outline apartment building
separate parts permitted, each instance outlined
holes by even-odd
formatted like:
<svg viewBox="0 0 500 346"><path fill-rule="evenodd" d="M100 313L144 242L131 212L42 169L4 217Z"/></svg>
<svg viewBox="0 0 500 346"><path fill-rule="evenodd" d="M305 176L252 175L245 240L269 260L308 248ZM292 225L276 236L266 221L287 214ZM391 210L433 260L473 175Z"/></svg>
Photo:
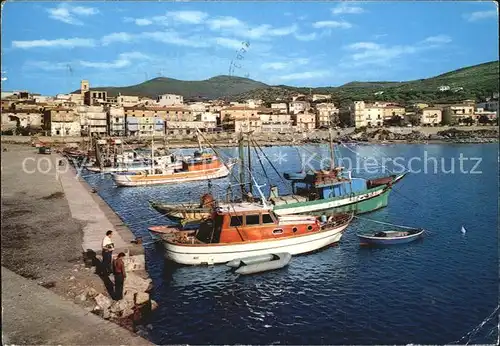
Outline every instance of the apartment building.
<svg viewBox="0 0 500 346"><path fill-rule="evenodd" d="M156 101L157 105L162 106L170 106L183 105L184 101L183 96L179 95L171 94L158 95Z"/></svg>
<svg viewBox="0 0 500 346"><path fill-rule="evenodd" d="M477 104L477 108L481 108L487 111L497 112L498 114L499 108L499 101L497 100L490 100L490 101L479 103Z"/></svg>
<svg viewBox="0 0 500 346"><path fill-rule="evenodd" d="M326 100L330 100L332 96L333 95L321 94L313 94L312 97L312 101Z"/></svg>
<svg viewBox="0 0 500 346"><path fill-rule="evenodd" d="M124 107L125 119L125 131L127 135L134 136L144 137L159 136L163 136L165 132L165 120L167 117L167 110L163 107L154 107L134 106L132 107Z"/></svg>
<svg viewBox="0 0 500 346"><path fill-rule="evenodd" d="M289 113L293 114L297 114L301 112L305 112L309 110L310 108L310 103L306 101L293 101L289 103Z"/></svg>
<svg viewBox="0 0 500 346"><path fill-rule="evenodd" d="M363 127L382 126L384 118L384 108L382 105L368 104L363 101L354 101L350 108L351 122L357 127Z"/></svg>
<svg viewBox="0 0 500 346"><path fill-rule="evenodd" d="M283 114L288 114L289 112L288 108L288 104L284 102L280 102L282 103L271 103L271 110L272 108L274 112L277 112Z"/></svg>
<svg viewBox="0 0 500 346"><path fill-rule="evenodd" d="M498 118L498 111L492 111L477 107L475 111L473 117L474 120L477 121L482 117L484 117L484 116L488 118L488 120L492 121Z"/></svg>
<svg viewBox="0 0 500 346"><path fill-rule="evenodd" d="M474 106L466 104L456 104L452 105L448 105L444 107L443 112L443 124L456 124L462 122L464 118L473 117L474 113Z"/></svg>
<svg viewBox="0 0 500 346"><path fill-rule="evenodd" d="M259 108L263 106L264 102L263 100L257 99L249 99L245 101L246 106L247 106L251 108Z"/></svg>
<svg viewBox="0 0 500 346"><path fill-rule="evenodd" d="M108 119L107 112L105 111L103 106L77 106L75 109L79 117L80 121L80 128L82 136L104 136L108 134Z"/></svg>
<svg viewBox="0 0 500 346"><path fill-rule="evenodd" d="M388 103L390 104L386 104L383 106L383 114L384 120L389 120L394 117L398 117L402 119L404 118L406 112L405 107L396 104L392 104Z"/></svg>
<svg viewBox="0 0 500 346"><path fill-rule="evenodd" d="M312 130L316 128L316 116L314 113L306 112L302 112L304 113L292 114L291 116L292 124L297 130L298 131L308 131Z"/></svg>
<svg viewBox="0 0 500 346"><path fill-rule="evenodd" d="M90 90L85 92L84 97L84 105L91 106L97 105L101 105L107 103L108 96L106 91L92 90Z"/></svg>
<svg viewBox="0 0 500 346"><path fill-rule="evenodd" d="M107 114L108 134L112 136L126 136L126 125L124 108L122 107L110 106L107 110Z"/></svg>
<svg viewBox="0 0 500 346"><path fill-rule="evenodd" d="M441 108L433 107L427 107L420 109L417 113L419 122L421 125L428 126L430 125L435 126L441 124L442 120L442 110Z"/></svg>
<svg viewBox="0 0 500 346"><path fill-rule="evenodd" d="M247 132L252 131L257 133L262 131L262 122L259 116L251 116L247 118L240 118L234 119L231 121L234 127L234 132L238 133L241 132Z"/></svg>
<svg viewBox="0 0 500 346"><path fill-rule="evenodd" d="M118 96L116 98L116 103L118 106L125 107L130 107L138 105L140 102L140 97L138 96L130 96L118 94Z"/></svg>
<svg viewBox="0 0 500 346"><path fill-rule="evenodd" d="M325 127L331 127L332 125L337 123L339 113L339 109L335 105L334 103L321 103L316 105L316 125L318 128Z"/></svg>
<svg viewBox="0 0 500 346"><path fill-rule="evenodd" d="M43 128L49 136L80 136L81 132L81 128L80 121L79 117L73 109L65 108L54 108L45 110L43 116Z"/></svg>
<svg viewBox="0 0 500 346"><path fill-rule="evenodd" d="M274 114L271 112L263 112L259 114L261 120L262 126L262 132L270 132L281 133L288 132L292 131L292 120L290 114Z"/></svg>

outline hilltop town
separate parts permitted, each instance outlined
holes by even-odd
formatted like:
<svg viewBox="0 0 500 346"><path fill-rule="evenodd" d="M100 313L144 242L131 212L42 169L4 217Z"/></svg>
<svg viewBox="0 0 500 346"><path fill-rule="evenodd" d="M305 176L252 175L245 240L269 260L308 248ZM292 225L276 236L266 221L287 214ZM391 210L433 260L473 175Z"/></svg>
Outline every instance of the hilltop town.
<svg viewBox="0 0 500 346"><path fill-rule="evenodd" d="M296 94L287 99L280 99L270 102L257 99L249 99L243 102L232 102L224 99L202 100L185 100L182 95L168 94L158 95L155 99L146 97L126 95L111 96L104 90L91 89L89 81L81 80L79 92L49 96L44 96L24 91L2 92L1 106L2 112L2 135L47 136L59 138L70 137L98 137L115 136L145 139L155 137L189 137L199 130L206 133L235 133L251 131L257 133L283 135L303 134L331 128L354 128L358 129L392 127L419 127L454 126L481 124L496 124L498 120L498 91L480 103L470 99L451 104L434 104L419 102L404 105L388 101L367 102L358 100L340 106L333 102L330 94Z"/></svg>

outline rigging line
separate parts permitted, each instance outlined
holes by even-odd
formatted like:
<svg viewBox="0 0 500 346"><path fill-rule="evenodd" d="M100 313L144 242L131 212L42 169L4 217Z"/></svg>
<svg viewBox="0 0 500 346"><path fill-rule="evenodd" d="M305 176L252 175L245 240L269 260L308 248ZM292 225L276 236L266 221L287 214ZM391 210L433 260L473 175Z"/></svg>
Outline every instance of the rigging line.
<svg viewBox="0 0 500 346"><path fill-rule="evenodd" d="M456 344L468 337L468 339L466 343L466 345L468 345L472 338L474 336L478 333L481 328L493 318L495 314L499 309L500 305L497 305L497 306L493 312L479 324L474 328L458 340L450 343L451 344Z"/></svg>
<svg viewBox="0 0 500 346"><path fill-rule="evenodd" d="M400 225L384 222L375 220L362 217L356 216L353 217L363 220L370 221L376 223L388 225L402 228L409 229L415 229L415 227L411 227Z"/></svg>
<svg viewBox="0 0 500 346"><path fill-rule="evenodd" d="M278 171L274 165L262 149L255 140L256 139L252 138L251 139L256 146L262 153L276 173L280 179L284 184L288 184L284 179L280 173Z"/></svg>
<svg viewBox="0 0 500 346"><path fill-rule="evenodd" d="M392 188L392 191L399 195L400 196L411 202L415 205L418 206L422 206L419 203L411 199L400 192L399 193L396 189Z"/></svg>
<svg viewBox="0 0 500 346"><path fill-rule="evenodd" d="M271 181L266 171L262 162L262 160L256 147L254 145L254 150L263 171L269 185L271 185Z"/></svg>

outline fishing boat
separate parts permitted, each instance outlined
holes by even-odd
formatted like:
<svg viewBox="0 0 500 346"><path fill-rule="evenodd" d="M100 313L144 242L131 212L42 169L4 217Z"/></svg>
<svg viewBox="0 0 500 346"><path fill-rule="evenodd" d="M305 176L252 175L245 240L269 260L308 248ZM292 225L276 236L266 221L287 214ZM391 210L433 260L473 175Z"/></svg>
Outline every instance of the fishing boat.
<svg viewBox="0 0 500 346"><path fill-rule="evenodd" d="M139 172L121 173L112 173L113 179L116 185L128 187L178 183L205 180L212 180L227 177L235 163L233 160L227 163L222 162L217 156L205 153L196 152L194 158L183 159L181 169L177 169L166 167L149 168Z"/></svg>
<svg viewBox="0 0 500 346"><path fill-rule="evenodd" d="M410 229L405 231L382 231L370 233L358 234L357 235L360 240L361 245L387 245L402 244L411 242L421 237L424 233L424 229Z"/></svg>
<svg viewBox="0 0 500 346"><path fill-rule="evenodd" d="M197 230L187 231L182 227L170 227L168 234L161 235L166 258L180 264L193 265L225 263L240 258L284 252L294 255L311 252L333 244L339 242L344 231L353 218L352 214L346 214L332 215L329 221L322 224L316 216L289 216L279 217L264 205L243 202L238 204L232 203L219 207L211 218L201 223Z"/></svg>
<svg viewBox="0 0 500 346"><path fill-rule="evenodd" d="M400 182L408 173L395 174L369 179L352 177L350 171L345 171L344 167L335 166L333 144L331 140L331 165L327 169L296 172L288 172L283 174L284 178L291 183L292 193L287 195L280 195L277 186L271 187L267 202L278 216L286 215L307 214L320 215L325 212L332 213L351 213L359 214L371 212L387 206L390 192L393 185ZM198 215L206 215L212 212L212 207L194 203L173 204L169 203L153 202L156 210L161 210L166 216L175 218L184 217L192 218ZM240 172L244 171L244 159L241 147L242 140L240 137ZM276 174L281 175L263 151L261 151L263 157L268 160L271 167L275 170ZM243 190L241 196L246 196L252 189L246 189L244 184L240 184ZM244 175L240 173L240 181L245 181ZM259 146L254 140L254 147Z"/></svg>
<svg viewBox="0 0 500 346"><path fill-rule="evenodd" d="M188 221L193 220L201 220L209 218L213 212L213 208L216 206L216 202L211 194L206 194L202 195L200 203L179 203L173 204L163 203L159 203L152 201L149 202L151 207L161 213L165 215L170 219L176 221L180 221L184 220Z"/></svg>
<svg viewBox="0 0 500 346"><path fill-rule="evenodd" d="M123 162L118 157L116 164L112 165L111 163L107 164L103 164L103 168L95 164L95 163L90 166L87 166L86 169L91 172L98 173L106 173L129 172L139 172L144 171L150 169L151 165L151 160L146 158L142 159L134 159L133 161ZM165 155L163 156L158 156L154 158L156 167L164 167L168 169L182 169L182 162L173 155Z"/></svg>

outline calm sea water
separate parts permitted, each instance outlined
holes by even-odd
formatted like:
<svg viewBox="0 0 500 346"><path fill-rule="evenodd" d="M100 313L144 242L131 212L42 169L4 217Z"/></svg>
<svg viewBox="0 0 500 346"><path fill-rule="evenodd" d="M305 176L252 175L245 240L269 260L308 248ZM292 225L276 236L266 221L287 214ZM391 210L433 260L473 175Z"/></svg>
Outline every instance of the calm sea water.
<svg viewBox="0 0 500 346"><path fill-rule="evenodd" d="M395 247L373 249L360 247L355 233L359 231L386 227L363 219L355 219L338 245L313 254L295 257L286 269L242 278L230 273L225 266L175 268L163 260L161 248L145 244L148 270L155 284L153 297L160 305L153 318L151 336L153 342L163 344L375 344L393 344L494 343L498 337L498 314L487 320L499 304L498 181L499 177L498 146L494 144L479 145L408 145L360 146L340 149L336 157L362 158L360 163L372 157L381 162L381 157L400 158L401 163L415 157L428 160L428 173L411 173L391 191L388 207L361 217L401 225L421 227L429 231L423 240ZM169 223L167 219L149 207L148 200L184 201L197 200L207 189L207 183L192 183L180 185L130 188L116 188L109 176L89 175L85 178L124 220L136 235L148 242L147 226ZM326 146L309 146L299 150L294 147L263 148L279 172L300 170L300 153L328 155ZM282 193L290 192L289 188L272 169L268 162L262 162L269 176L264 175L256 154L252 151L253 171L259 182L277 184ZM475 174L460 174L459 154L467 158L482 158ZM226 192L230 179L213 181L212 192L221 198ZM359 171L353 175L367 177L383 174L376 172ZM455 174L441 172L441 159L449 172L454 158ZM463 171L471 171L476 161L463 161ZM424 165L413 159L412 170L424 169ZM222 149L225 155L237 156L237 149ZM439 167L435 173L432 158L436 158ZM460 231L462 225L468 230L464 236Z"/></svg>

